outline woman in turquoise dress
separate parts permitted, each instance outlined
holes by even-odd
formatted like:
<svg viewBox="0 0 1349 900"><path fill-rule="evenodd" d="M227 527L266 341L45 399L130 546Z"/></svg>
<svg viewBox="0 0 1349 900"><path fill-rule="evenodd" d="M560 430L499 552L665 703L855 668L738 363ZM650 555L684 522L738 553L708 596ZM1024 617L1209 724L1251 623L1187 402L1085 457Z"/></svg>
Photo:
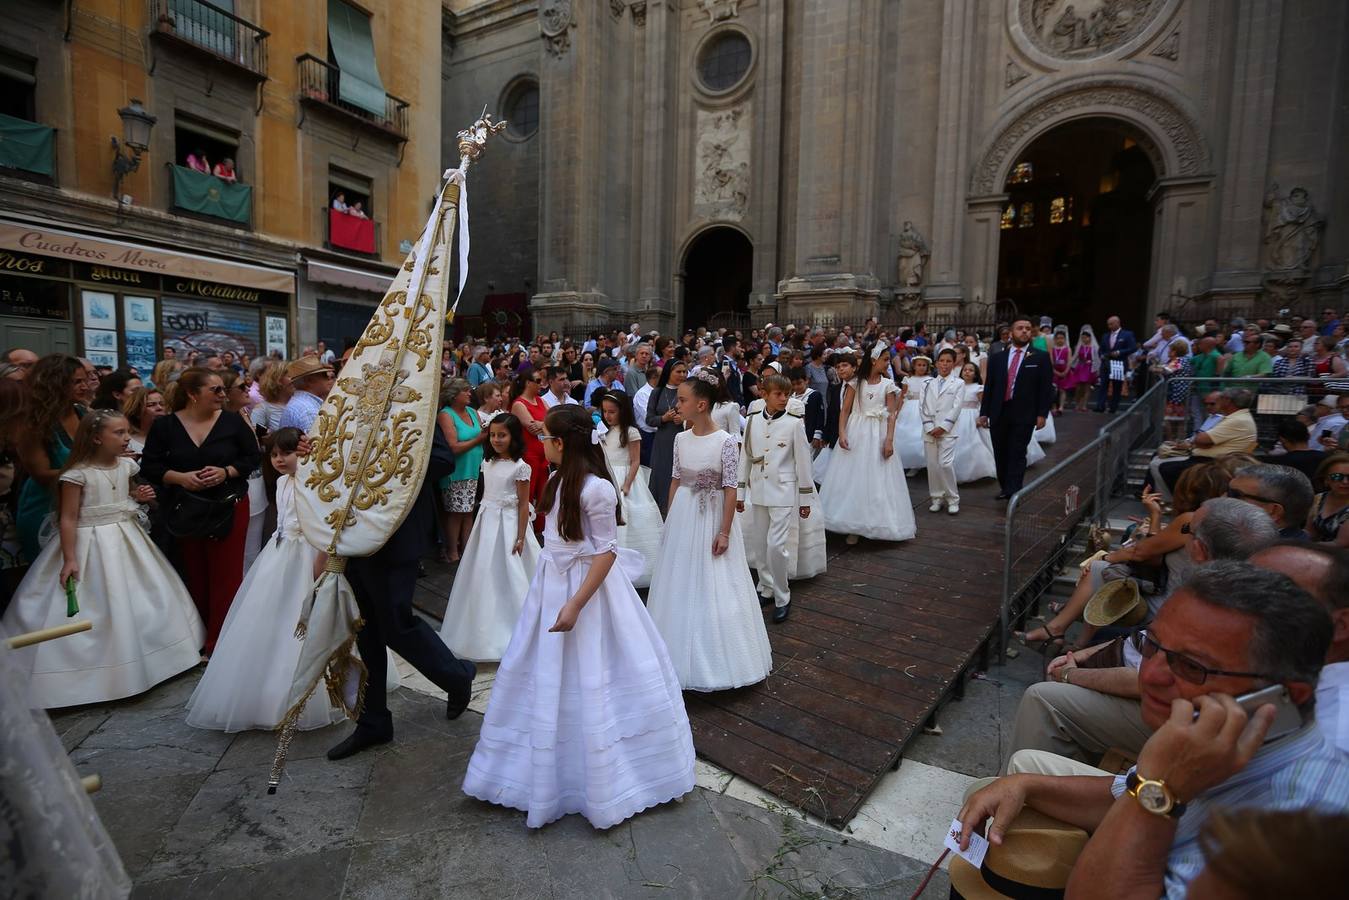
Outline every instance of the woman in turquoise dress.
<svg viewBox="0 0 1349 900"><path fill-rule="evenodd" d="M53 509L58 473L69 455L78 423L93 395L98 380L79 359L62 354L51 354L36 362L28 376L30 417L29 426L19 439L18 448L21 462L28 477L20 493L16 521L21 550L27 561L35 560L41 547L40 535L44 521Z"/></svg>
<svg viewBox="0 0 1349 900"><path fill-rule="evenodd" d="M484 455L482 447L488 436L476 411L470 406L472 391L467 381L458 377L445 380L442 390L443 406L437 421L455 457L455 469L439 482L444 512L443 527L445 542L442 555L446 562L457 563L470 535L479 474Z"/></svg>

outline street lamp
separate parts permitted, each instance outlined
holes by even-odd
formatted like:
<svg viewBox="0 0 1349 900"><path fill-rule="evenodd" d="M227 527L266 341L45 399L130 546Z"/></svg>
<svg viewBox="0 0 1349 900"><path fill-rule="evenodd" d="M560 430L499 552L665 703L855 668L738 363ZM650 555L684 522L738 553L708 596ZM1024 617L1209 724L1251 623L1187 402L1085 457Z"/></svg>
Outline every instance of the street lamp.
<svg viewBox="0 0 1349 900"><path fill-rule="evenodd" d="M111 140L114 151L113 169L114 179L114 195L118 201L120 210L122 194L120 187L123 179L129 174L138 170L142 153L148 149L151 129L157 123L157 118L145 111L139 99L131 98L129 105L118 110L118 114L123 124L123 137L121 141L114 135Z"/></svg>

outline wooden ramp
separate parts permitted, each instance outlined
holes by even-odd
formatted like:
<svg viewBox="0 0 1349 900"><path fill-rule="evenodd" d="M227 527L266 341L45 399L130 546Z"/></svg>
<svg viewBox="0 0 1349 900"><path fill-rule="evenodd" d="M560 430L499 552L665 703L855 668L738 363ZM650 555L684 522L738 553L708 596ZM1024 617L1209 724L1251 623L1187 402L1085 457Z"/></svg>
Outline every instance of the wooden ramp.
<svg viewBox="0 0 1349 900"><path fill-rule="evenodd" d="M925 474L908 480L919 531L916 539L898 545L866 541L849 548L840 536L830 535L827 574L792 585L792 616L786 624L768 627L774 653L774 673L763 683L737 691L685 694L698 755L838 827L846 824L943 699L952 691L997 626L1000 604L1004 508L993 480L961 486L961 514L929 514ZM1056 419L1058 442L1045 448L1049 457L1028 472L1028 481L1092 438L1104 420L1098 415L1073 413ZM445 565L428 563L430 573L419 583L416 606L437 618L442 617L452 575Z"/></svg>
<svg viewBox="0 0 1349 900"><path fill-rule="evenodd" d="M997 486L991 480L961 487L961 514L929 514L925 474L908 480L919 531L916 539L898 545L865 541L849 548L840 536L829 535L828 573L810 581L792 583L792 617L781 626L768 625L774 652L774 673L764 683L736 691L685 695L698 754L836 826L847 824L882 776L896 765L905 747L955 685L998 626L1002 568L1004 502L995 500ZM1094 437L1103 420L1094 414L1069 414L1056 419L1058 442L1045 448L1048 458L1029 471L1028 480Z"/></svg>

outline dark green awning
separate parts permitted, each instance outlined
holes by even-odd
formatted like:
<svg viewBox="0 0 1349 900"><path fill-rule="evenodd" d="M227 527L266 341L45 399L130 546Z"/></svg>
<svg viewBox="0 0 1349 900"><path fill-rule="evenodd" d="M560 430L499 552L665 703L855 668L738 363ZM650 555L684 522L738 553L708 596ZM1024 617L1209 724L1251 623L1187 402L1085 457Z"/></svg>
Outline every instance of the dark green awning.
<svg viewBox="0 0 1349 900"><path fill-rule="evenodd" d="M38 123L0 114L0 167L22 170L51 177L54 173L54 128Z"/></svg>
<svg viewBox="0 0 1349 900"><path fill-rule="evenodd" d="M172 166L174 197L174 206L189 211L221 218L249 225L251 220L251 202L252 186L242 184L230 184L215 176L202 173L186 167Z"/></svg>
<svg viewBox="0 0 1349 900"><path fill-rule="evenodd" d="M328 26L329 38L340 74L339 79L338 98L383 118L386 114L386 95L378 72L369 17L340 0L328 0Z"/></svg>

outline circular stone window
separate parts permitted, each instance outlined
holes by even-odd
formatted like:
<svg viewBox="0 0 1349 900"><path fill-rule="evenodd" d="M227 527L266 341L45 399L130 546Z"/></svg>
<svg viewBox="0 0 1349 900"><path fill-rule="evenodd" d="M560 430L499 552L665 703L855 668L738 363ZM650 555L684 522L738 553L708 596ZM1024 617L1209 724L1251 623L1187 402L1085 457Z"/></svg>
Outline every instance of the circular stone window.
<svg viewBox="0 0 1349 900"><path fill-rule="evenodd" d="M537 82L530 79L519 83L511 89L504 105L507 131L510 136L522 140L531 137L537 132L539 125L539 90Z"/></svg>
<svg viewBox="0 0 1349 900"><path fill-rule="evenodd" d="M713 92L724 92L738 85L748 73L752 60L752 47L747 37L737 30L726 30L706 42L699 55L697 66L699 78L706 89Z"/></svg>

